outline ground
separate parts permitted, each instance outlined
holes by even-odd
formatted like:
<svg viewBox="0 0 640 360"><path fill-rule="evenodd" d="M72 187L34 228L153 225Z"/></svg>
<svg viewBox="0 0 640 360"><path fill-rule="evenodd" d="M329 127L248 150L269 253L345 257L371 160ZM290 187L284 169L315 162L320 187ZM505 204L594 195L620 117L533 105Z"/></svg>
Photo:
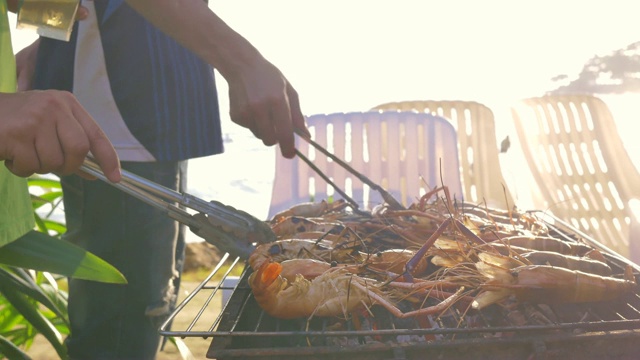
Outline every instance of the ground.
<svg viewBox="0 0 640 360"><path fill-rule="evenodd" d="M59 360L59 358L53 349L43 337L39 337L31 348L27 353L35 360ZM204 360L212 339L205 339L197 337L188 337L183 340L193 355L195 360ZM194 297L189 306L185 307L175 319L175 325L174 329L186 329L190 321L195 315L198 309L202 307L202 304L196 304L195 301L203 301L198 297ZM182 359L174 345L170 343L167 343L164 350L158 354L156 360L180 360ZM195 281L188 281L183 284L183 290L181 293L182 300L188 293L196 288L199 282ZM211 305L206 308L211 310Z"/></svg>

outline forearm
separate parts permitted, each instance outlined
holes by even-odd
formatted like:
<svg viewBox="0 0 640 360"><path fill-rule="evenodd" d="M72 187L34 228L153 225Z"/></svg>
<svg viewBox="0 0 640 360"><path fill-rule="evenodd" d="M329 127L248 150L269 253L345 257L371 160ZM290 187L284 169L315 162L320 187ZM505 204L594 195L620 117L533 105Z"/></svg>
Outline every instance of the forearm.
<svg viewBox="0 0 640 360"><path fill-rule="evenodd" d="M258 50L243 37L232 29L210 9L204 1L198 0L126 0L128 4L161 30L195 53L205 61L214 67L225 77L234 77L238 74L244 72L243 67L251 67L255 62L264 60Z"/></svg>
<svg viewBox="0 0 640 360"><path fill-rule="evenodd" d="M252 44L232 29L210 9L203 0L126 0L132 7L158 28L216 68L229 84L229 92L230 116L233 122L247 128L267 146L279 143L284 157L291 158L295 156L295 142L293 130L296 129L308 134L300 107L298 94L278 68L265 59Z"/></svg>

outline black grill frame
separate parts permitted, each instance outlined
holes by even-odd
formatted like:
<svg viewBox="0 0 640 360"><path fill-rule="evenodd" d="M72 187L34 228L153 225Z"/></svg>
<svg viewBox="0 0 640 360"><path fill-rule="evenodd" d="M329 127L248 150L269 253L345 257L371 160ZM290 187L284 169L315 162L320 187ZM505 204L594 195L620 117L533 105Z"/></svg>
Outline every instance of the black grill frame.
<svg viewBox="0 0 640 360"><path fill-rule="evenodd" d="M500 358L513 359L525 358L592 359L630 359L640 357L640 297L637 291L613 303L601 304L574 304L553 309L555 313L563 312L574 320L538 325L513 326L507 323L491 327L425 328L421 324L404 322L402 328L395 326L393 318L387 322L389 328L370 330L356 330L351 320L345 323L346 329L334 330L330 319L313 319L309 327L306 320L284 320L272 318L257 306L247 282L251 269L238 258L231 261L227 253L210 274L178 307L159 331L163 336L212 338L207 357L218 359L300 359L421 359L432 356L450 359ZM640 283L640 268L636 265L563 222L540 212L530 212L543 218L556 237L572 241L578 237L603 251L609 263L618 274L628 265L633 267L636 280ZM204 306L186 329L169 331L169 325L196 296L206 297ZM208 307L224 291L232 293L218 316L211 322L214 311ZM236 267L245 267L239 282L234 288L222 285ZM222 274L223 264L230 265ZM418 337L425 340L415 341Z"/></svg>

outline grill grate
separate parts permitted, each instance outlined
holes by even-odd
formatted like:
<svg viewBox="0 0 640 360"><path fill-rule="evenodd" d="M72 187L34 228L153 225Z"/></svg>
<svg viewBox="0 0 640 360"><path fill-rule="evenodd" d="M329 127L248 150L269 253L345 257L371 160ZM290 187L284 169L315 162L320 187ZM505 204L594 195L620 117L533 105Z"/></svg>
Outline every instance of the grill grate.
<svg viewBox="0 0 640 360"><path fill-rule="evenodd" d="M349 321L324 318L286 320L276 319L263 312L255 302L247 280L251 269L238 259L230 261L228 253L199 286L182 302L160 330L163 336L212 338L207 357L219 359L245 358L276 359L300 358L313 359L422 359L430 355L453 359L494 358L546 358L614 359L635 358L640 350L640 296L635 292L613 302L553 305L508 304L503 307L493 306L466 314L463 308L453 308L438 318L397 319L377 305L372 308L373 316L366 313L354 313ZM638 267L558 219L546 217L552 236L572 241L579 236L604 252L615 273L622 273L627 265L633 265L636 279L640 283ZM168 326L176 316L183 316L186 306L197 306L198 310L185 329L167 330ZM234 268L245 267L236 286L225 286ZM229 295L227 300L221 301L225 293Z"/></svg>

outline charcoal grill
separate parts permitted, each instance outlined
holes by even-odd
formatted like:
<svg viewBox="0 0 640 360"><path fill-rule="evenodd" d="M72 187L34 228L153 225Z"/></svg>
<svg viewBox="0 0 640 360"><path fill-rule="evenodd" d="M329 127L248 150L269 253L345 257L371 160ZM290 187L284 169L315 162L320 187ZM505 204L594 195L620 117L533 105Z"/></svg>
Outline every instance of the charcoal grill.
<svg viewBox="0 0 640 360"><path fill-rule="evenodd" d="M345 322L327 318L284 320L273 318L262 311L254 301L247 279L252 270L238 258L230 260L228 253L206 278L177 308L160 330L161 335L179 337L198 337L211 341L206 358L218 359L407 359L640 359L640 295L637 291L613 302L555 305L536 305L518 304L508 311L506 307L488 307L471 315L452 310L436 319L396 319L380 307L373 307L374 315L354 314L351 320ZM640 268L586 235L558 219L539 212L530 212L546 221L554 237L573 241L579 238L602 250L609 264L615 272L621 273L629 265L633 267L636 280L640 283ZM185 329L167 329L177 316L186 316L183 310L195 303L200 304L196 315ZM235 267L245 267L236 286L224 286L226 280ZM218 308L222 293L230 294L227 301ZM229 268L223 267L223 263L230 264Z"/></svg>

